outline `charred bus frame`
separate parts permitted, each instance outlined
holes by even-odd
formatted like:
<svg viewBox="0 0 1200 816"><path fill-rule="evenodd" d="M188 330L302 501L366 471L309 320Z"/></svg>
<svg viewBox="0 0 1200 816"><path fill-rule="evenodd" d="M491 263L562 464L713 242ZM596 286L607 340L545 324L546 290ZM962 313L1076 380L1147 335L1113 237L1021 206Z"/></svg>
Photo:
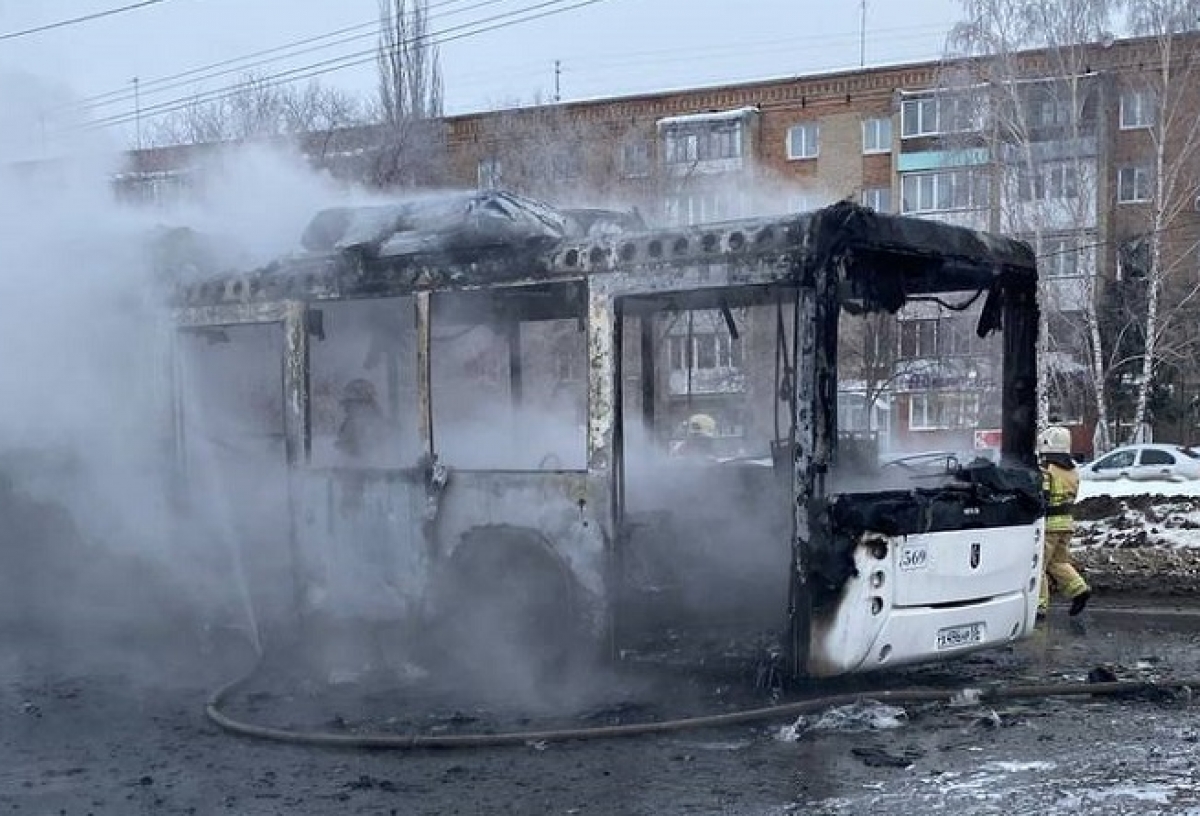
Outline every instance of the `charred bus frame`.
<svg viewBox="0 0 1200 816"><path fill-rule="evenodd" d="M841 311L895 313L913 297L956 292L987 295L978 329L980 336L1003 329L1003 462L1030 473L1035 467L1037 278L1033 254L1023 243L940 223L886 215L845 203L792 217L553 242L505 243L464 252L451 247L390 256L363 246L314 253L246 273L212 275L176 285L173 303L175 327L184 332L237 325L281 325L283 332L283 428L294 521L313 494L297 481L317 477L308 468L312 451L310 345L321 333L321 307L336 301L412 297L416 335L415 373L421 458L401 473L377 474L381 482L400 482L421 495L422 518L409 517L430 568L456 545L438 538L506 519L473 518L446 525L436 523L448 496L458 490L536 492L544 499L546 484L583 527L535 530L551 548L579 545L587 563L591 629L598 637L620 638L620 563L626 546L622 377L623 321L647 305L670 303L673 308L728 308L732 305L775 302L782 292L792 306L790 424L784 461L791 503L791 562L787 569L786 651L789 670L798 675L811 670L809 651L816 617L825 614L814 600L813 561L834 545L840 515L831 511L828 478L839 456L836 417L838 321ZM445 474L438 457L438 424L431 370L431 327L437 319L438 299L448 293L478 300L481 309L502 292L512 308L502 320L582 316L587 356L586 470L570 472ZM642 411L654 412L653 377L648 377ZM1024 522L1040 519L1040 507L1027 504L1017 513ZM511 372L513 398L519 398L522 372L517 361ZM643 339L641 365L654 367L654 354ZM585 541L567 546L559 537L581 535ZM338 474L319 474L332 485Z"/></svg>

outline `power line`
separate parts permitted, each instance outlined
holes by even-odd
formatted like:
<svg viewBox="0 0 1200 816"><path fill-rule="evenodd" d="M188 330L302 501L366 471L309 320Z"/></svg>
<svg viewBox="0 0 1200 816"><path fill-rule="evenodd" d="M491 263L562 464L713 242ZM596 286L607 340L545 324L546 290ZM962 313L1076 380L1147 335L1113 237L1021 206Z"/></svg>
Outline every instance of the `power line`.
<svg viewBox="0 0 1200 816"><path fill-rule="evenodd" d="M1058 250L1041 253L1035 256L1039 259L1050 258L1066 254L1072 254L1084 250L1102 248L1112 246L1118 246L1134 239L1155 235L1162 235L1185 229L1194 229L1194 225L1187 223L1175 223L1160 228L1139 232L1137 235L1125 238L1113 238L1085 243L1081 243Z"/></svg>
<svg viewBox="0 0 1200 816"><path fill-rule="evenodd" d="M425 35L425 45L436 38L438 44L454 41L598 4L608 0L580 0L571 5L561 6L569 0L545 0L530 6L455 26ZM283 85L300 80L313 78L346 68L367 63L376 59L378 51L373 48L323 60L263 77L258 81L267 86ZM193 104L214 102L236 96L241 87L241 83L212 91L162 102L142 109L142 115L163 115L185 109ZM130 123L134 119L127 113L114 115L96 120L81 128L87 130ZM407 44L420 44L415 38ZM459 32L449 36L444 36L452 32Z"/></svg>
<svg viewBox="0 0 1200 816"><path fill-rule="evenodd" d="M131 11L165 2L167 0L144 0L132 4L38 26L22 30L0 34L0 41L10 40L83 23Z"/></svg>
<svg viewBox="0 0 1200 816"><path fill-rule="evenodd" d="M229 59L141 83L142 97L186 86L193 83L246 72L250 69L364 38L378 36L379 21L375 20ZM724 52L723 57L744 56L747 48L757 49L763 46L782 46L820 40L841 39L856 35L847 32L825 36L811 35L751 42L738 46L706 48L663 49L630 53L618 56L576 59L574 65L592 68L619 62L624 68L632 64L627 57L643 57L642 62L663 62L661 55L694 55L677 57L667 62L679 62L700 57L720 57ZM92 110L134 100L129 88L121 88L71 102L64 107L81 107ZM508 0L481 0L466 7L449 11L444 16L459 14ZM928 32L932 29L926 25L880 29L878 33ZM364 29L371 28L369 32L346 37L311 48L293 51L297 48ZM213 70L292 50L280 56L213 73L205 73ZM448 0L429 6L431 10L455 4L466 0ZM191 82L176 81L194 77ZM495 73L483 75L493 77Z"/></svg>
<svg viewBox="0 0 1200 816"><path fill-rule="evenodd" d="M376 19L266 49L205 65L142 83L142 92L160 93L190 84L246 71L250 69L370 37L378 36L381 21ZM74 101L69 107L99 108L127 101L131 98L128 90L122 88ZM508 0L480 0L472 5L446 12L445 16L462 13ZM466 0L445 0L427 7L429 11L466 2ZM278 57L257 61L227 70L215 70L279 53ZM313 45L327 40L332 40L321 45Z"/></svg>
<svg viewBox="0 0 1200 816"><path fill-rule="evenodd" d="M615 63L623 64L635 64L630 61L636 58L639 63L662 62L662 57L674 57L676 61L725 56L745 56L749 52L757 54L768 50L790 50L795 45L816 42L840 45L858 36L856 32L834 32L825 34L810 34L701 47L661 49L647 51L615 53L611 55L594 57L578 56L572 58L572 64L594 67ZM944 26L907 26L881 29L876 32L903 36L898 39L910 39L944 33ZM889 40L898 38L893 36Z"/></svg>

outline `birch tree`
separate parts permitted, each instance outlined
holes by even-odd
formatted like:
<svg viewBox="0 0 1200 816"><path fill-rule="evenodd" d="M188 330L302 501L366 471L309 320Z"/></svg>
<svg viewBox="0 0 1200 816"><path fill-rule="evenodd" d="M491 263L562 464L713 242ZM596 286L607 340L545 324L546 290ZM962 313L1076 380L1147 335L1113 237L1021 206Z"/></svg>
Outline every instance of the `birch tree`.
<svg viewBox="0 0 1200 816"><path fill-rule="evenodd" d="M1195 237L1180 233L1181 218L1194 208L1200 186L1200 118L1198 114L1197 37L1200 26L1200 3L1196 0L1126 0L1127 24L1132 34L1143 38L1137 66L1129 66L1122 78L1122 128L1144 128L1149 162L1122 170L1117 189L1119 200L1145 200L1138 234L1148 247L1144 272L1145 317L1132 426L1135 439L1147 424L1150 398L1155 389L1160 365L1180 353L1176 340L1188 331L1181 318L1191 310L1197 297ZM1182 350L1183 358L1194 357L1195 346ZM1148 178L1138 173L1138 169L1148 170ZM1121 189L1122 183L1135 189Z"/></svg>
<svg viewBox="0 0 1200 816"><path fill-rule="evenodd" d="M1108 371L1097 301L1099 294L1094 253L1100 180L1098 132L1101 118L1100 81L1090 68L1094 44L1108 37L1116 7L1112 0L1060 0L1051 4L1029 0L963 0L964 19L951 32L948 44L951 67L946 84L950 92L968 95L983 115L981 139L993 163L993 202L996 206L995 227L1031 241L1041 266L1038 421L1044 425L1049 419L1050 390L1069 391L1074 361L1053 347L1051 326L1072 326L1084 358L1097 419L1097 448L1107 449L1110 416L1106 384Z"/></svg>

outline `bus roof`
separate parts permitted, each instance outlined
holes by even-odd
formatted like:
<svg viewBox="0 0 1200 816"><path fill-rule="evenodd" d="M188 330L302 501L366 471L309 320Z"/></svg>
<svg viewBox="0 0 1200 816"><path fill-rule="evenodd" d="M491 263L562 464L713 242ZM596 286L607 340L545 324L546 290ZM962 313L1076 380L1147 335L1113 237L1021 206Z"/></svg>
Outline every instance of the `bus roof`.
<svg viewBox="0 0 1200 816"><path fill-rule="evenodd" d="M305 251L247 271L219 267L204 250L203 239L183 229L165 236L174 248L160 255L160 264L173 290L172 304L179 309L209 311L226 305L244 309L290 301L322 301L402 296L420 291L494 288L581 280L611 273L658 276L699 266L772 267L777 279L801 285L821 265L837 271L841 300L869 310L896 311L909 297L952 292L977 292L1020 280L1024 286L1037 279L1033 251L1023 242L935 221L881 214L845 201L807 214L648 230L637 215L600 210L557 210L515 195L488 192L413 199L381 206L327 210L316 215L303 236Z"/></svg>

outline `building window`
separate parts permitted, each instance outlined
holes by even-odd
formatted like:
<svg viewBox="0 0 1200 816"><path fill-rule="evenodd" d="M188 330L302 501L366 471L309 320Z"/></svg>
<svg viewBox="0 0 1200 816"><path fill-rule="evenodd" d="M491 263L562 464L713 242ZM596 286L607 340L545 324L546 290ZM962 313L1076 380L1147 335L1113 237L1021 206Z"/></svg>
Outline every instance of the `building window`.
<svg viewBox="0 0 1200 816"><path fill-rule="evenodd" d="M973 131L980 129L981 117L975 100L969 97L955 96L936 96L903 100L901 109L902 138L912 138Z"/></svg>
<svg viewBox="0 0 1200 816"><path fill-rule="evenodd" d="M1043 98L1035 103L1032 108L1032 118L1036 127L1050 127L1061 126L1070 124L1072 117L1072 104L1069 99Z"/></svg>
<svg viewBox="0 0 1200 816"><path fill-rule="evenodd" d="M909 427L914 430L967 429L978 427L980 400L978 393L935 392L912 394L909 401Z"/></svg>
<svg viewBox="0 0 1200 816"><path fill-rule="evenodd" d="M863 154L882 153L890 152L892 148L892 121L890 117L868 119L863 121Z"/></svg>
<svg viewBox="0 0 1200 816"><path fill-rule="evenodd" d="M862 204L880 213L888 213L892 212L892 203L891 201L892 191L890 187L865 188L861 193Z"/></svg>
<svg viewBox="0 0 1200 816"><path fill-rule="evenodd" d="M937 327L938 321L934 319L913 319L900 322L900 357L907 359L934 357L937 353Z"/></svg>
<svg viewBox="0 0 1200 816"><path fill-rule="evenodd" d="M866 400L861 394L839 394L837 398L838 410L837 418L839 430L856 432L869 430Z"/></svg>
<svg viewBox="0 0 1200 816"><path fill-rule="evenodd" d="M621 162L622 175L626 178L642 178L650 175L652 167L652 156L651 145L645 141L626 142L622 147Z"/></svg>
<svg viewBox="0 0 1200 816"><path fill-rule="evenodd" d="M787 157L792 160L817 158L819 151L819 123L811 122L793 126L788 130L787 139Z"/></svg>
<svg viewBox="0 0 1200 816"><path fill-rule="evenodd" d="M673 334L668 339L668 359L671 370L687 372L690 364L692 372L741 369L742 361L740 340L734 340L727 329L695 329L690 335L691 345L689 358L688 334ZM723 326L723 318L698 311L695 315L696 322L714 326L719 319Z"/></svg>
<svg viewBox="0 0 1200 816"><path fill-rule="evenodd" d="M1073 165L1050 165L1045 170L1046 183L1045 188L1046 198L1051 200L1068 199L1078 198L1078 175L1077 168Z"/></svg>
<svg viewBox="0 0 1200 816"><path fill-rule="evenodd" d="M664 202L666 221L673 226L680 226L706 223L740 217L745 209L745 202L741 194L723 195L714 191L667 197Z"/></svg>
<svg viewBox="0 0 1200 816"><path fill-rule="evenodd" d="M738 123L733 125L711 126L701 129L671 130L664 133L664 157L667 164L687 164L704 161L712 161L741 158L743 148L742 125Z"/></svg>
<svg viewBox="0 0 1200 816"><path fill-rule="evenodd" d="M909 427L914 430L925 430L942 428L940 413L938 409L939 404L935 394L912 394L909 401Z"/></svg>
<svg viewBox="0 0 1200 816"><path fill-rule="evenodd" d="M1049 278L1056 278L1077 277L1079 273L1079 260L1080 248L1076 239L1069 236L1045 238L1039 265L1044 275Z"/></svg>
<svg viewBox="0 0 1200 816"><path fill-rule="evenodd" d="M906 100L902 103L902 137L906 138L932 135L938 132L937 98L924 98L920 99Z"/></svg>
<svg viewBox="0 0 1200 816"><path fill-rule="evenodd" d="M1148 89L1138 91L1128 91L1122 94L1120 100L1120 129L1132 129L1152 127L1156 121L1156 101L1155 94Z"/></svg>
<svg viewBox="0 0 1200 816"><path fill-rule="evenodd" d="M948 171L905 174L902 178L902 213L919 213L986 208L990 202L990 179L986 172L969 169Z"/></svg>
<svg viewBox="0 0 1200 816"><path fill-rule="evenodd" d="M787 197L787 214L812 212L818 209L822 206L822 197L814 193L801 192L799 193L789 193Z"/></svg>
<svg viewBox="0 0 1200 816"><path fill-rule="evenodd" d="M954 356L969 356L975 354L979 349L973 321L949 318L940 320L937 327L937 352L939 357Z"/></svg>
<svg viewBox="0 0 1200 816"><path fill-rule="evenodd" d="M550 155L551 175L554 181L560 183L576 180L582 175L583 165L582 156L577 147L573 145L566 145L556 150Z"/></svg>
<svg viewBox="0 0 1200 816"><path fill-rule="evenodd" d="M1143 202L1151 200L1152 191L1152 174L1149 166L1140 165L1121 167L1118 172L1118 201L1122 203Z"/></svg>
<svg viewBox="0 0 1200 816"><path fill-rule="evenodd" d="M502 180L502 165L500 159L493 157L488 157L478 161L477 172L477 179L478 187L483 190L496 189L500 187Z"/></svg>
<svg viewBox="0 0 1200 816"><path fill-rule="evenodd" d="M1037 166L1031 171L1026 167L1021 167L1018 178L1018 196L1021 201L1034 201L1076 199L1079 195L1078 170L1073 164L1056 163Z"/></svg>
<svg viewBox="0 0 1200 816"><path fill-rule="evenodd" d="M668 164L695 163L699 157L699 135L695 133L671 133L666 136L664 141L665 149L665 159Z"/></svg>

